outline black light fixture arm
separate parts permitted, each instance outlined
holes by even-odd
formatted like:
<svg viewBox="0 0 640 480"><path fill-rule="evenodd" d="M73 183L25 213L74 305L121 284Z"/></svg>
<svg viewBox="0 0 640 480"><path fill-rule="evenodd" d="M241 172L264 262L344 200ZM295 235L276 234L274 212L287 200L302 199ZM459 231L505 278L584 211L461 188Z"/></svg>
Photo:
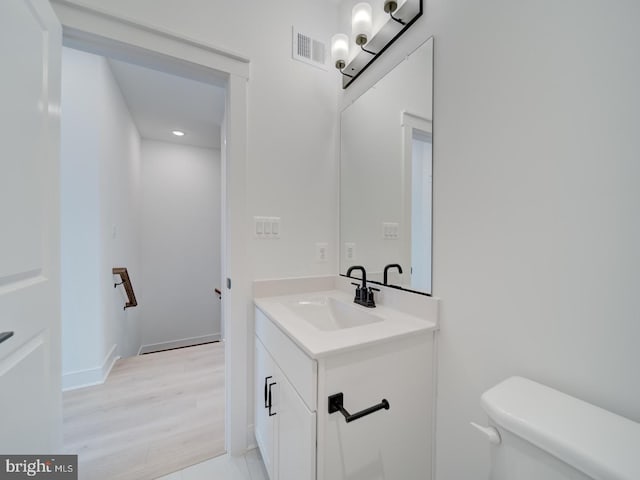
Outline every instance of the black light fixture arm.
<svg viewBox="0 0 640 480"><path fill-rule="evenodd" d="M342 392L339 393L335 394L328 397L328 413L331 414L336 412L340 412L344 416L347 423L354 421L382 409L389 410L390 406L389 402L384 398L380 403L360 411L353 414L351 414L343 407L344 396Z"/></svg>
<svg viewBox="0 0 640 480"><path fill-rule="evenodd" d="M399 23L402 25L406 25L406 22L398 18L394 17L393 12L389 12L390 18Z"/></svg>
<svg viewBox="0 0 640 480"><path fill-rule="evenodd" d="M351 78L353 78L353 76L348 74L343 71L343 69L339 69L340 73L344 76Z"/></svg>
<svg viewBox="0 0 640 480"><path fill-rule="evenodd" d="M372 51L368 50L364 48L364 45L360 45L360 46L362 50L363 51L372 55L376 56L379 54Z"/></svg>

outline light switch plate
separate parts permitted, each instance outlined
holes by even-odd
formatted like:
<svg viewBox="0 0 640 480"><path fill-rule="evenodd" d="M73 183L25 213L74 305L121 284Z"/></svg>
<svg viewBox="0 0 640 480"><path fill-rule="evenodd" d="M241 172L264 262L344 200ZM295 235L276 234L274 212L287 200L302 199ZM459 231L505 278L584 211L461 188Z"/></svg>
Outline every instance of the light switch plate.
<svg viewBox="0 0 640 480"><path fill-rule="evenodd" d="M271 237L276 239L280 238L280 224L281 220L280 217L272 217L270 218L271 226Z"/></svg>
<svg viewBox="0 0 640 480"><path fill-rule="evenodd" d="M395 222L383 222L382 229L383 239L390 240L388 239L394 240L399 239L399 223Z"/></svg>
<svg viewBox="0 0 640 480"><path fill-rule="evenodd" d="M280 217L276 217L254 216L254 230L255 238L260 239L279 239L281 232L281 221Z"/></svg>
<svg viewBox="0 0 640 480"><path fill-rule="evenodd" d="M263 217L254 217L254 231L256 238L260 238L264 233L264 222L262 218Z"/></svg>

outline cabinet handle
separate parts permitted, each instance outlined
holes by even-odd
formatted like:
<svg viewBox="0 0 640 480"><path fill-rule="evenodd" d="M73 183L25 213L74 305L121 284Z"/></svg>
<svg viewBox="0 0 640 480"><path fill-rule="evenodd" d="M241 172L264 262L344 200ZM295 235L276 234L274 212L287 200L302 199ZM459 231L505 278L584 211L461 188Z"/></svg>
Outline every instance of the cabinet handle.
<svg viewBox="0 0 640 480"><path fill-rule="evenodd" d="M268 379L270 379L273 377L271 376L267 376L269 377L265 377L264 388L264 408L268 408L267 399L267 388Z"/></svg>
<svg viewBox="0 0 640 480"><path fill-rule="evenodd" d="M331 414L337 412L342 413L347 423L349 423L363 417L382 409L389 410L391 405L389 403L385 398L378 404L355 413L351 415L343 406L343 392L328 396L328 413Z"/></svg>
<svg viewBox="0 0 640 480"><path fill-rule="evenodd" d="M268 384L268 413L270 417L275 415L278 413L272 413L271 408L272 410L272 394L271 387L277 383L273 382Z"/></svg>

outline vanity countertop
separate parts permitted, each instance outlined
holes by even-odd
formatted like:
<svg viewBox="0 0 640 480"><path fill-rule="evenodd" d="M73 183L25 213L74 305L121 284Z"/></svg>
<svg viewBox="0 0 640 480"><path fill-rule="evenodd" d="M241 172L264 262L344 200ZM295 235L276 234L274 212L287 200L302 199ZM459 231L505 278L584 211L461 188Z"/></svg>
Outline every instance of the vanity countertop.
<svg viewBox="0 0 640 480"><path fill-rule="evenodd" d="M257 298L254 301L255 305L282 331L290 338L308 355L314 359L363 347L386 342L406 336L437 330L436 322L403 312L381 304L372 309L353 304L353 295L339 290L328 290L315 292ZM352 327L332 330L323 330L315 327L301 317L291 306L299 302L326 299L330 298L362 310L362 313L379 317L381 321Z"/></svg>

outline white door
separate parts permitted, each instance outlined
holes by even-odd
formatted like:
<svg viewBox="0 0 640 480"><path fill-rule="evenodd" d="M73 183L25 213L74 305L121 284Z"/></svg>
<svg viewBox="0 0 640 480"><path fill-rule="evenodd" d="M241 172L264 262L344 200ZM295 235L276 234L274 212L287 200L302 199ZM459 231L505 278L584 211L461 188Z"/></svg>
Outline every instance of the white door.
<svg viewBox="0 0 640 480"><path fill-rule="evenodd" d="M37 454L60 453L61 405L59 239L59 174L58 170L61 27L47 0L1 0L0 5L0 58L1 64L0 87L0 333L14 334L0 343L0 453L5 454Z"/></svg>

